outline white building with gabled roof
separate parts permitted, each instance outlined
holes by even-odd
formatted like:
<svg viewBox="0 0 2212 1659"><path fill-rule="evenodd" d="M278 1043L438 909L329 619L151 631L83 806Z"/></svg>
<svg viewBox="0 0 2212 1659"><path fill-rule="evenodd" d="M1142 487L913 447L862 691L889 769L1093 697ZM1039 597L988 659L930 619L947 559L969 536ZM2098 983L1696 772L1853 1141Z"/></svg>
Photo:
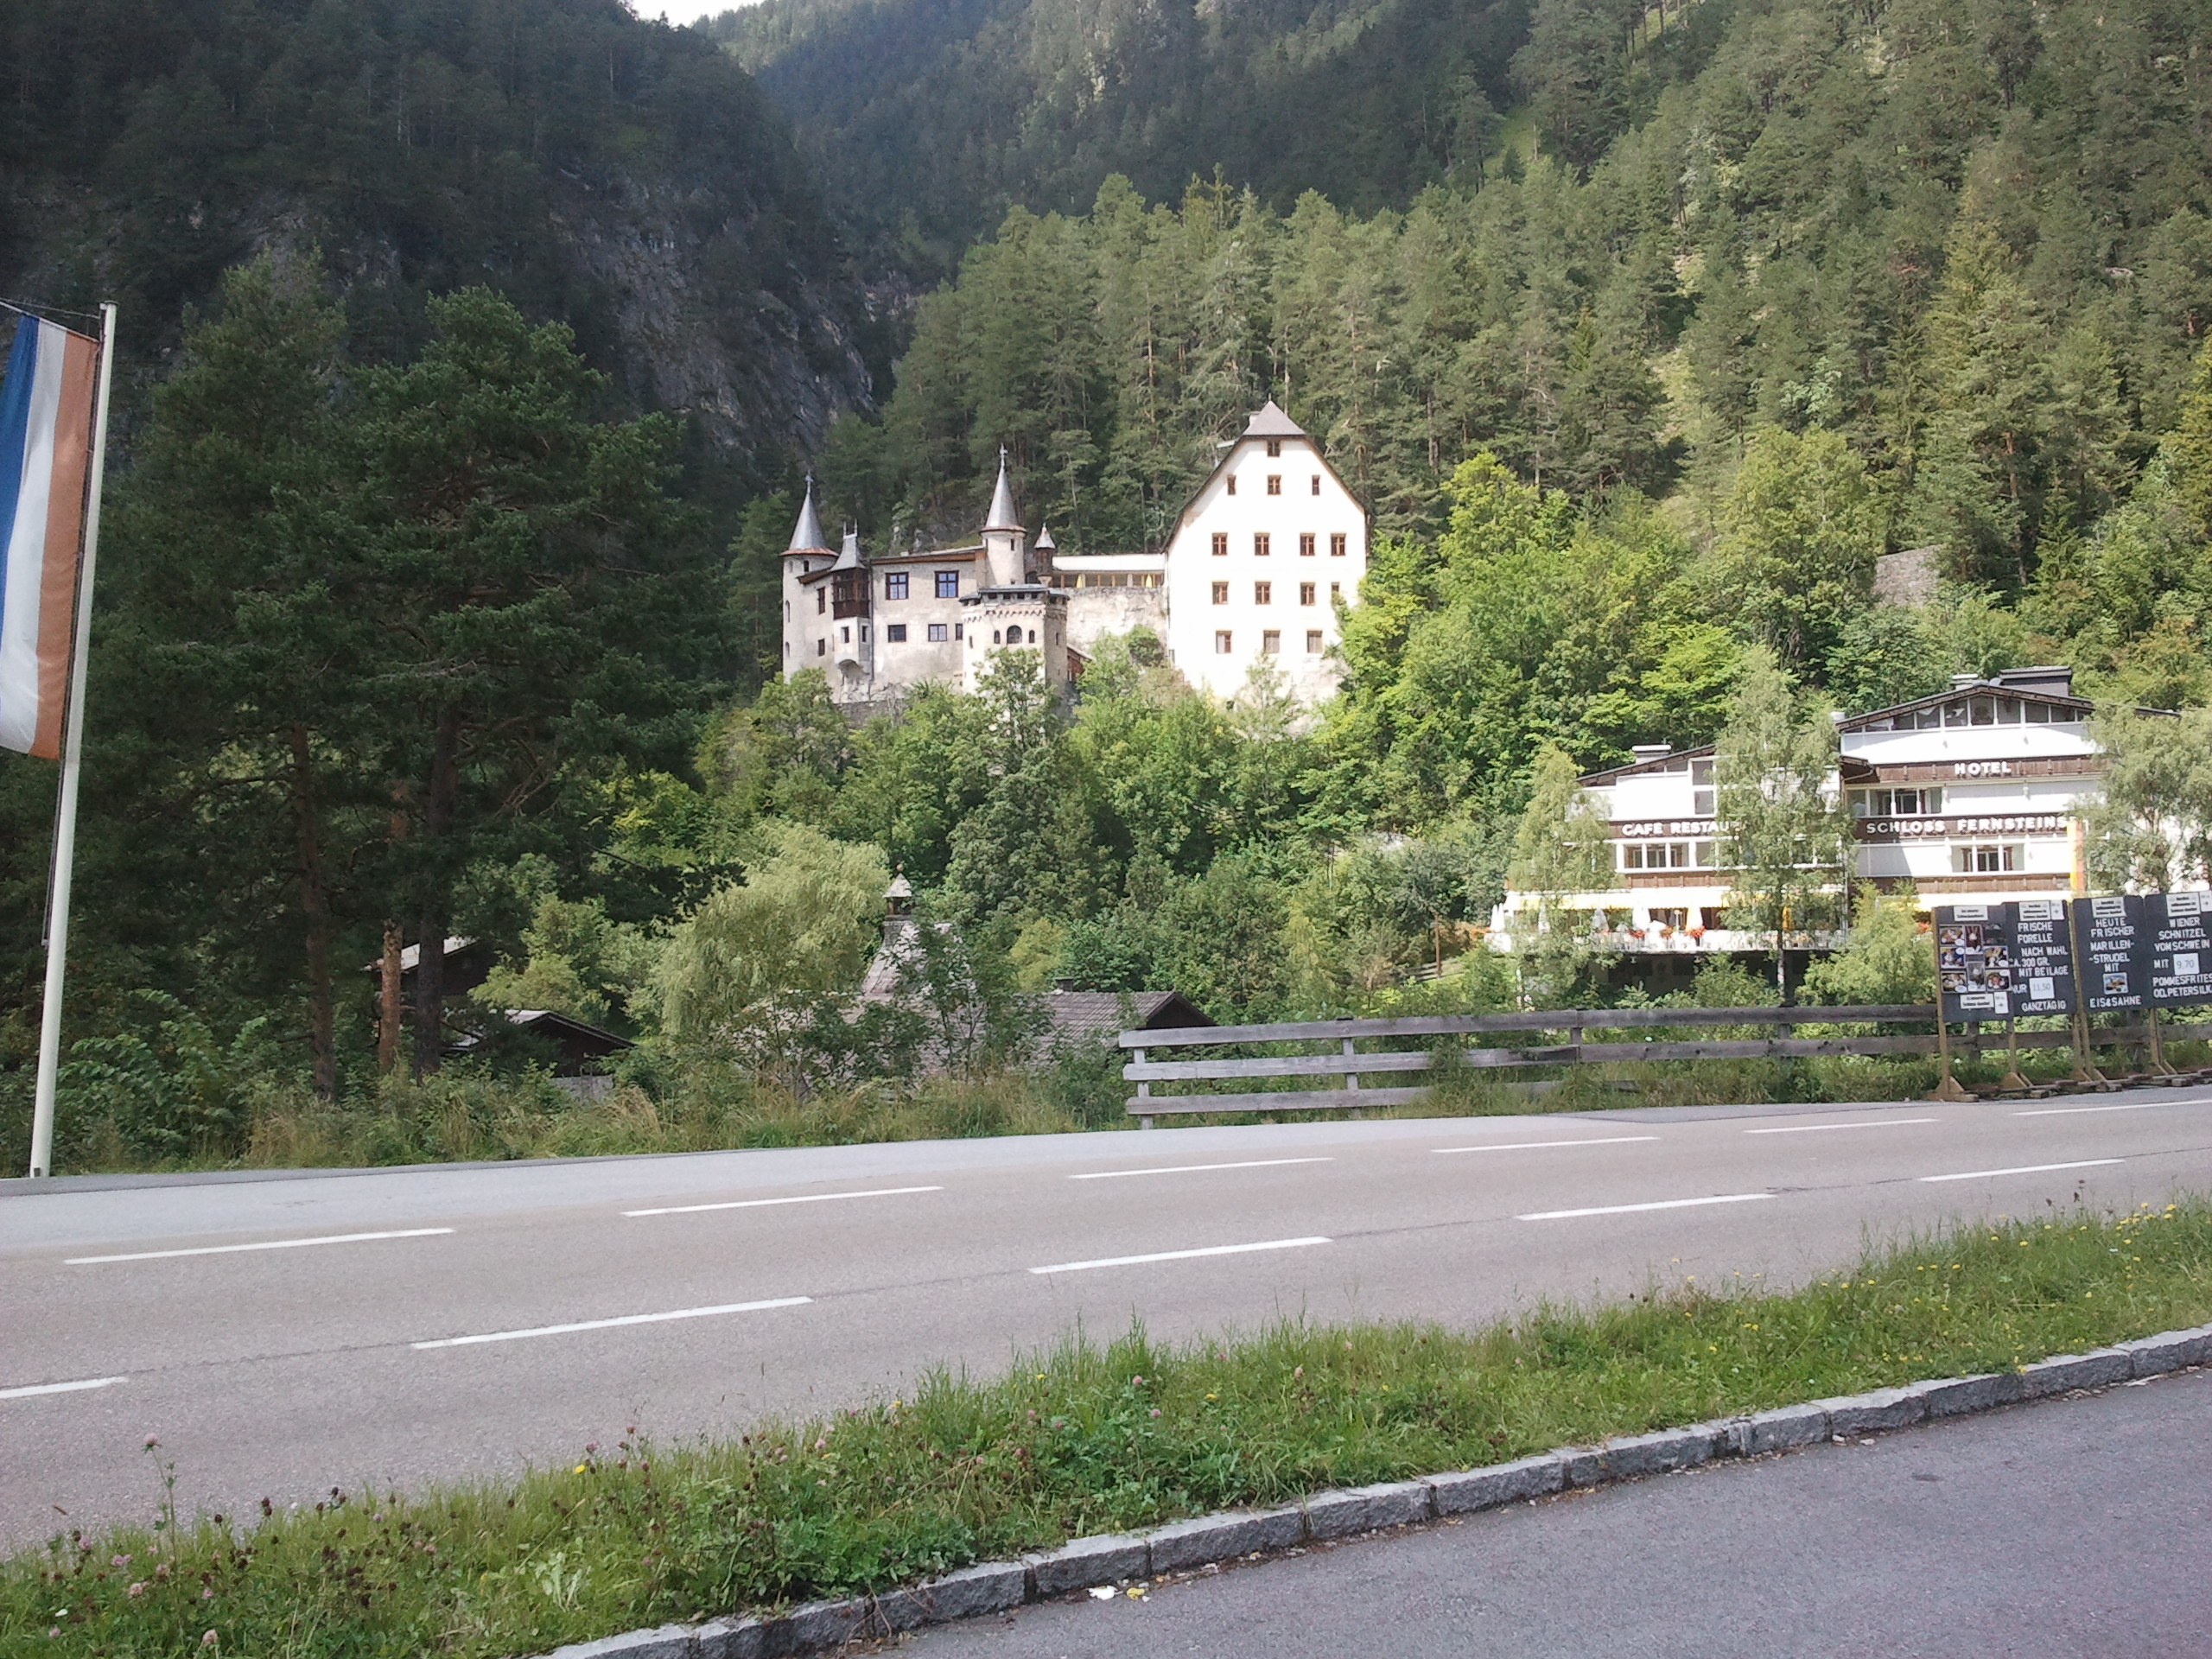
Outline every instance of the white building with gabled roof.
<svg viewBox="0 0 2212 1659"><path fill-rule="evenodd" d="M1253 415L1181 510L1165 551L1061 555L1046 528L1031 544L1014 504L1004 450L985 524L974 545L866 555L849 530L835 552L825 544L810 484L784 563L782 674L823 670L836 702L853 709L890 703L925 681L972 690L999 651L1036 651L1048 686L1065 687L1077 679L1097 639L1144 626L1160 634L1172 662L1194 687L1234 698L1260 662L1279 670L1284 687L1303 702L1319 702L1337 689L1342 610L1356 603L1368 556L1367 514L1312 438L1271 401Z"/></svg>

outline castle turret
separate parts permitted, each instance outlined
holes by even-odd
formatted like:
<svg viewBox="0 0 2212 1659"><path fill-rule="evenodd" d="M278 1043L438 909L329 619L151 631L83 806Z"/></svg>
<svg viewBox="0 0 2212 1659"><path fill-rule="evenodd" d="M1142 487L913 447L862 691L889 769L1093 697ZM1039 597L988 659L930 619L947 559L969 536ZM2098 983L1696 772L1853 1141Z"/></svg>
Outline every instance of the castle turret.
<svg viewBox="0 0 2212 1659"><path fill-rule="evenodd" d="M1007 473L1007 453L1002 445L1000 453L1000 466L993 499L982 536L986 568L985 585L995 587L1021 586L1025 580L1025 531L1015 513Z"/></svg>
<svg viewBox="0 0 2212 1659"><path fill-rule="evenodd" d="M812 587L804 579L826 567L834 556L824 543L812 493L812 481L810 474L802 506L789 544L782 556L782 671L785 677L806 667L825 665L818 659L825 630L817 626L818 610L826 619L826 604L818 605Z"/></svg>

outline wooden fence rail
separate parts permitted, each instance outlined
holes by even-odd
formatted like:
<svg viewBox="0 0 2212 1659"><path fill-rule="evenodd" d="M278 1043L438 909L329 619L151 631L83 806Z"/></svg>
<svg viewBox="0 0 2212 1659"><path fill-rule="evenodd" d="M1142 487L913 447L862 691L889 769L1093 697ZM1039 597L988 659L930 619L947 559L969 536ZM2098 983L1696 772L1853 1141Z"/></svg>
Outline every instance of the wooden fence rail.
<svg viewBox="0 0 2212 1659"><path fill-rule="evenodd" d="M1665 1061L1932 1054L1937 1051L1933 1005L1854 1006L1730 1008L1551 1009L1505 1014L1393 1020L1345 1020L1122 1032L1119 1045L1131 1053L1122 1074L1136 1089L1126 1109L1147 1128L1157 1116L1272 1111L1354 1110L1417 1100L1431 1085L1366 1087L1363 1078L1431 1071L1438 1064L1478 1070ZM1796 1027L1916 1023L1930 1028L1924 1033L1802 1038L1792 1035L1690 1040L1658 1038L1586 1041L1586 1030L1659 1030L1701 1026ZM1971 1025L1951 1042L1952 1050L1977 1055L1987 1046L2048 1050L2069 1046L2069 1031L2023 1032L2008 1038ZM1222 1093L1154 1094L1152 1084L1304 1077L1338 1078L1338 1086ZM1567 1040L1456 1049L1450 1046L1362 1048L1361 1044L1493 1033L1562 1034ZM1319 1042L1335 1045L1333 1052L1153 1059L1155 1050ZM2096 1046L2140 1045L2151 1035L2147 1025L2095 1029ZM2163 1026L2166 1038L2212 1037L2212 1024Z"/></svg>

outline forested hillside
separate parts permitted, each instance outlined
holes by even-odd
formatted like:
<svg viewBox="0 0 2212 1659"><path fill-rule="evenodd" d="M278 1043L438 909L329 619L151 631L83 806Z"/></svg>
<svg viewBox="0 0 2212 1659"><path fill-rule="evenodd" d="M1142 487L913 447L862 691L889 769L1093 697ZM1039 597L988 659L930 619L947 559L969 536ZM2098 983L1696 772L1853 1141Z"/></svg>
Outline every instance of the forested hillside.
<svg viewBox="0 0 2212 1659"><path fill-rule="evenodd" d="M468 283L492 283L535 316L567 321L626 405L695 416L702 474L736 468L773 478L839 410L864 406L872 394L862 357L876 345L785 123L735 65L695 34L639 22L615 0L16 0L0 25L0 292L22 302L84 308L104 297L119 301L136 380L176 345L182 307L211 301L221 270L261 248L319 251L342 289L351 344L365 358L404 359L429 337L425 297Z"/></svg>
<svg viewBox="0 0 2212 1659"><path fill-rule="evenodd" d="M1224 1017L1609 994L1590 969L1466 954L1464 972L1414 987L1488 915L1512 860L1539 871L1583 769L1762 720L1827 741L1827 713L1923 695L1955 673L2058 660L2104 703L2200 709L2127 773L2164 779L2136 823L2197 825L2168 863L2212 874L2212 785L2197 755L2212 680L2212 11L2154 0L1700 0L1686 8L1542 0L1532 12L1382 1L1360 11L1235 0L1185 11L775 0L733 31L797 118L874 260L951 277L918 302L887 401L866 411L829 235L726 49L579 0L289 11L267 0L128 37L58 10L18 37L10 282L63 304L118 289L149 320L221 288L170 357L118 476L96 673L68 1144L116 1158L281 1156L309 1126L346 1157L661 1143L658 1111L695 1141L969 1128L1004 1116L887 1128L927 1052L975 1071L1037 1057L1020 989L1174 986ZM728 393L732 446L817 434L823 511L881 538L973 530L998 446L1012 447L1023 514L1071 551L1158 546L1189 487L1260 400L1275 396L1371 505L1378 533L1328 706L1299 710L1262 675L1228 703L1193 693L1147 633L1105 643L1067 702L1014 655L973 696L933 686L856 728L816 673L760 687L792 494L765 490L709 518L676 423L645 417L670 360ZM402 1083L365 962L454 931L497 956L471 1029L524 1007L607 1021L643 1039L620 1118L561 1116L483 1046L445 1094ZM25 1053L51 774L10 757L0 776L9 857L0 916L18 993L0 1048ZM894 866L938 920L912 1004L865 1013L849 1001ZM1916 550L1942 580L1927 602L1877 603L1877 557ZM416 1068L436 1065L440 996L416 982ZM9 1065L0 1103L19 1125L24 1077ZM1116 1110L1096 1056L1085 1109Z"/></svg>
<svg viewBox="0 0 2212 1659"><path fill-rule="evenodd" d="M1119 171L1152 197L1178 194L1191 175L1222 173L1282 207L1311 188L1360 213L1404 201L1425 183L1477 175L1508 96L1506 67L1526 28L1526 0L1234 0L1194 5L1128 0L766 0L709 24L786 108L840 211L881 256L919 275L949 268L966 243L988 232L1009 203L1073 210L1086 206L1102 178Z"/></svg>

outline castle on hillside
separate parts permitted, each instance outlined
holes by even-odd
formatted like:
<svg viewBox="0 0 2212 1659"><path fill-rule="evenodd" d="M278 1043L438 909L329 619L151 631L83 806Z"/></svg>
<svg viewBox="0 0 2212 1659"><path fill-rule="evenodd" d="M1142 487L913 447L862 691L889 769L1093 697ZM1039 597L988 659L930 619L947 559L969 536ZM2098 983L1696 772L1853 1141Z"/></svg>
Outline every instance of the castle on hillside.
<svg viewBox="0 0 2212 1659"><path fill-rule="evenodd" d="M1047 685L1062 688L1078 677L1097 639L1145 626L1161 636L1171 661L1193 685L1225 698L1237 694L1255 663L1271 662L1293 695L1311 703L1335 690L1340 607L1356 603L1368 552L1367 513L1310 437L1271 401L1256 411L1179 512L1165 552L1060 555L1045 528L1032 543L1016 512L1003 452L988 514L975 544L865 555L849 529L836 552L826 546L810 487L782 563L784 677L817 667L826 672L834 701L853 708L892 702L925 681L970 690L999 651L1037 651Z"/></svg>

